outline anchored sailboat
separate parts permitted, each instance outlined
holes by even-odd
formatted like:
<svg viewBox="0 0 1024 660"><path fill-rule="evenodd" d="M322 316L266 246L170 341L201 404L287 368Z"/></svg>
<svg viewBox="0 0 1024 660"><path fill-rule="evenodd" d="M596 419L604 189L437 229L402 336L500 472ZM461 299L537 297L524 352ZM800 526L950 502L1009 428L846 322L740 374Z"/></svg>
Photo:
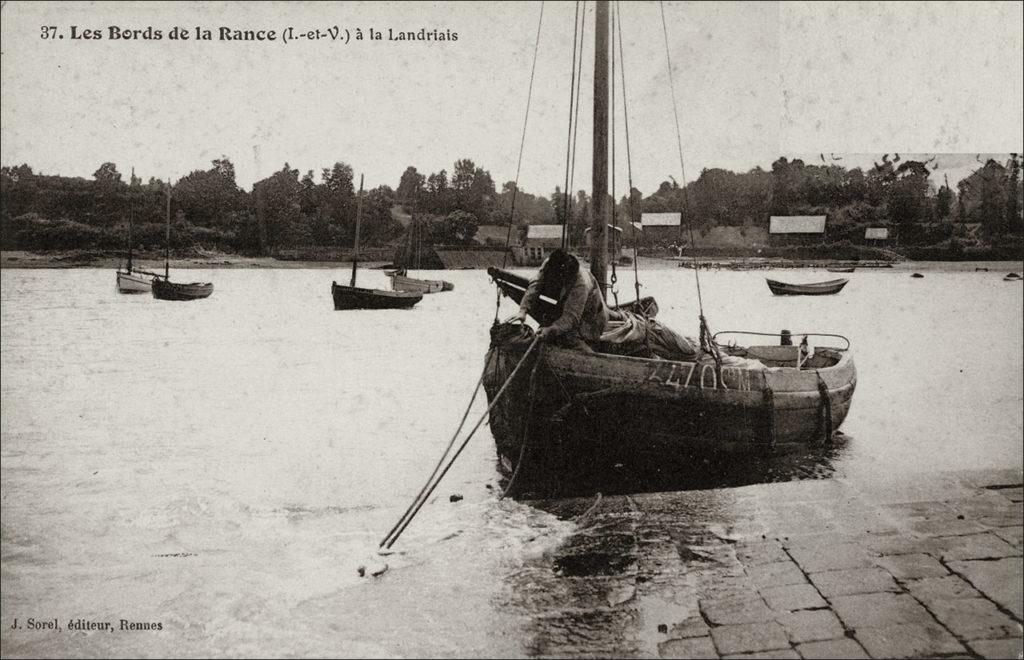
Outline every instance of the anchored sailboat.
<svg viewBox="0 0 1024 660"><path fill-rule="evenodd" d="M339 285L336 281L332 282L332 297L335 310L368 309L409 309L422 299L422 293L416 292L392 291L362 288L356 286L356 282L359 257L359 240L362 211L363 185L363 177L361 174L357 211L354 250L350 286Z"/></svg>
<svg viewBox="0 0 1024 660"><path fill-rule="evenodd" d="M393 270L385 271L391 282L392 290L427 294L450 291L454 289L454 284L445 280L431 280L409 277L408 270L413 264L413 255L419 255L421 250L421 230L418 219L414 215L410 224L408 234L408 241L404 257L406 262L403 267ZM415 266L419 267L418 258Z"/></svg>
<svg viewBox="0 0 1024 660"><path fill-rule="evenodd" d="M491 407L490 422L502 471L516 479L559 479L582 467L600 470L649 458L663 467L697 449L770 452L788 447L816 445L829 442L849 411L856 382L856 371L846 338L818 333L779 333L779 344L745 347L716 341L728 335L765 333L711 333L703 313L698 269L694 268L701 307L699 349L687 356L666 343L652 348L655 339L677 336L653 321L658 308L653 299L618 307L620 320L608 327L593 353L537 342L530 326L494 321L483 380ZM591 246L590 270L603 290L607 287L607 216L608 190L609 2L596 2ZM490 272L502 293L518 301L525 287L524 279L494 268ZM530 313L541 326L550 324L561 312L563 301L553 297ZM627 352L615 339L626 333L639 338ZM811 340L832 343L846 342L842 347L811 344ZM799 345L791 345L790 337L803 337Z"/></svg>
<svg viewBox="0 0 1024 660"><path fill-rule="evenodd" d="M168 181L167 194L166 217L165 262L165 271L162 277L158 276L152 282L152 294L155 299L174 301L187 301L208 298L213 292L213 284L196 282L192 283L174 283L169 280L170 213L171 205L171 194L170 181Z"/></svg>
<svg viewBox="0 0 1024 660"><path fill-rule="evenodd" d="M118 292L124 294L150 293L152 281L159 275L151 272L133 268L133 218L134 206L130 198L129 202L128 247L126 266L118 268L116 272L116 283ZM135 176L133 167L131 183L129 193L134 186Z"/></svg>

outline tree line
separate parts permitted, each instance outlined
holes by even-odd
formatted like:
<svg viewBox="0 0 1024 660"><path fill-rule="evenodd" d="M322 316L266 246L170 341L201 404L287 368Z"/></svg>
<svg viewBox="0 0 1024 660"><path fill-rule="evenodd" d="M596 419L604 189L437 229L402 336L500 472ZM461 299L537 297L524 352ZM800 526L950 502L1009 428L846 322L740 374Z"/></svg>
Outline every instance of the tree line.
<svg viewBox="0 0 1024 660"><path fill-rule="evenodd" d="M237 185L233 163L224 156L174 182L151 177L146 182L131 173L127 181L114 163L103 163L90 179L39 174L26 164L0 167L0 245L5 249L48 250L91 249L125 249L129 216L133 223L133 242L141 249L162 249L169 193L173 249L196 247L246 254L274 255L281 249L306 246L351 247L354 238L358 188L352 167L344 162L303 173L287 164L246 191ZM974 226L970 240L988 243L1019 239L1024 225L1021 215L1021 156L1013 153L1004 163L990 158L954 187L933 179L934 159L922 161L886 154L870 168L845 168L839 158L821 156L821 164L778 158L767 171L759 167L740 173L718 168L706 169L684 186L671 179L647 195L634 188L613 204L617 222L637 221L643 212L681 212L694 229L703 232L716 226L767 227L770 215L827 215L829 241L862 239L865 226L890 226L923 244L929 241L931 226ZM397 189L381 184L363 194L362 245L399 245L407 238L409 216L418 218L419 238L430 245L471 243L479 225L569 224L574 243L589 224L590 198L581 190L568 195L558 187L548 196L530 194L509 181L498 190L491 173L468 159L457 160L451 169L425 174L410 165L399 177Z"/></svg>

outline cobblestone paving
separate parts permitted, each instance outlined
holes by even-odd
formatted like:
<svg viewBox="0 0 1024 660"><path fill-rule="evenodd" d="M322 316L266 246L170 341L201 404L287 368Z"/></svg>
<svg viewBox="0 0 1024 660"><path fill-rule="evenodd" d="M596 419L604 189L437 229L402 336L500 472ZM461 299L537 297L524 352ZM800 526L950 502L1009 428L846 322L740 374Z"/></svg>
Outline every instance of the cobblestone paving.
<svg viewBox="0 0 1024 660"><path fill-rule="evenodd" d="M918 476L864 486L838 480L806 481L728 489L611 497L538 503L541 507L563 516L581 516L579 532L553 556L537 559L513 580L512 601L528 622L529 653L547 656L617 655L674 658L906 658L947 657L1020 658L1022 653L1022 474L1020 469ZM558 594L541 601L528 593Z"/></svg>

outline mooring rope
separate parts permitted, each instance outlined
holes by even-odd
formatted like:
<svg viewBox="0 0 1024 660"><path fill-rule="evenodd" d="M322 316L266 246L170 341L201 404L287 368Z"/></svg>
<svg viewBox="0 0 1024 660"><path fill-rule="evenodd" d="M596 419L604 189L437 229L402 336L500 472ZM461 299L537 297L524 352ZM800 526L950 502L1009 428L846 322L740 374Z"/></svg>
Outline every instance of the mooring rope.
<svg viewBox="0 0 1024 660"><path fill-rule="evenodd" d="M489 354L483 370L457 428L426 482L402 516L389 531L379 545L383 546L386 541L405 520L423 495L435 477L462 429L483 382L484 377L490 364L492 356Z"/></svg>
<svg viewBox="0 0 1024 660"><path fill-rule="evenodd" d="M505 488L501 494L499 499L504 499L512 490L520 473L522 467L526 456L529 438L529 431L530 421L532 417L536 391L536 381L537 371L544 353L542 346L539 356L535 361L531 371L527 414L525 418L520 450L518 459L514 470Z"/></svg>
<svg viewBox="0 0 1024 660"><path fill-rule="evenodd" d="M475 433L480 427L491 411L501 399L519 371L541 339L536 335L529 346L499 390L485 411L443 469L426 491L424 495L414 502L411 512L406 518L404 522L400 522L381 542L381 546L388 550L395 543L407 527L419 512L457 459Z"/></svg>

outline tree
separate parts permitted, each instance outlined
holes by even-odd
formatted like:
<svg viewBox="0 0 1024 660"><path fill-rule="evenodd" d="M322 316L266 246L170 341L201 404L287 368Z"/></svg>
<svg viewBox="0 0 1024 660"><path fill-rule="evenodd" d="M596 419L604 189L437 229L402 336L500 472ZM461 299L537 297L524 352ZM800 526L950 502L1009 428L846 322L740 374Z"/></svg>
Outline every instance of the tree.
<svg viewBox="0 0 1024 660"><path fill-rule="evenodd" d="M118 172L115 164L111 162L107 162L102 164L99 168L93 175L97 182L103 184L116 184L121 182L121 174Z"/></svg>
<svg viewBox="0 0 1024 660"><path fill-rule="evenodd" d="M419 208L420 199L423 192L426 179L423 175L418 173L415 167L409 166L402 175L400 181L396 194L398 203L410 207L415 210Z"/></svg>

